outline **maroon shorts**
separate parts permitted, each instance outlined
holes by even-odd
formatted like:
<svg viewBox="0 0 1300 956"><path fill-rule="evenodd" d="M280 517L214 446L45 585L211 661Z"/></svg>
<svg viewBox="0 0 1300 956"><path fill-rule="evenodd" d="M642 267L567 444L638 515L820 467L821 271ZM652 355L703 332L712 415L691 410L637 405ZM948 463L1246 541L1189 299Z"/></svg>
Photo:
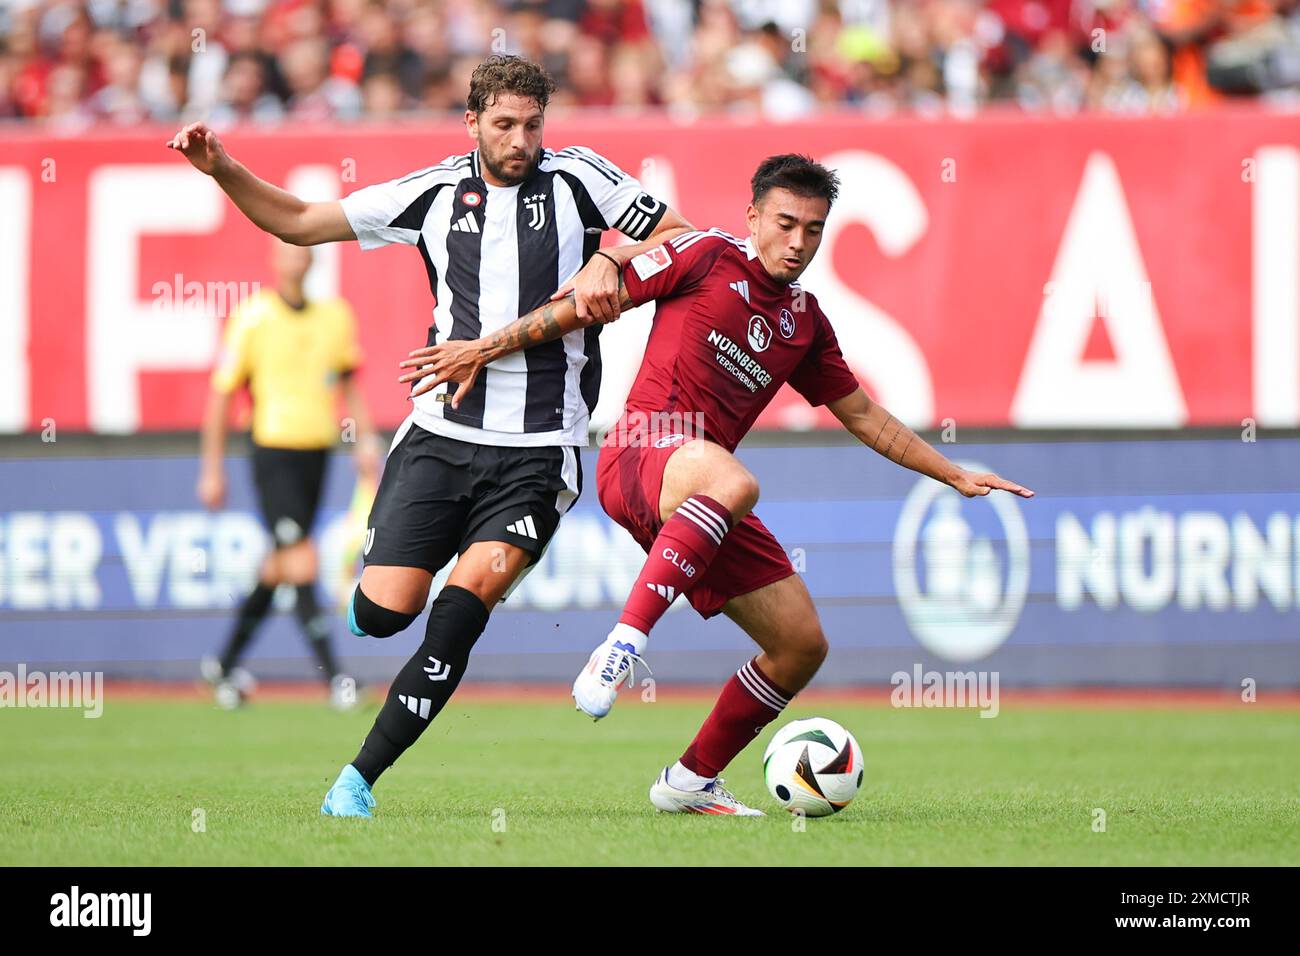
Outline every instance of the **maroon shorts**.
<svg viewBox="0 0 1300 956"><path fill-rule="evenodd" d="M622 432L622 444L603 446L599 454L596 477L598 499L608 515L637 541L648 553L662 525L658 506L666 461L682 447L682 435L632 435ZM765 525L751 512L728 533L702 578L686 592L688 601L705 619L716 615L727 601L795 574L786 552Z"/></svg>

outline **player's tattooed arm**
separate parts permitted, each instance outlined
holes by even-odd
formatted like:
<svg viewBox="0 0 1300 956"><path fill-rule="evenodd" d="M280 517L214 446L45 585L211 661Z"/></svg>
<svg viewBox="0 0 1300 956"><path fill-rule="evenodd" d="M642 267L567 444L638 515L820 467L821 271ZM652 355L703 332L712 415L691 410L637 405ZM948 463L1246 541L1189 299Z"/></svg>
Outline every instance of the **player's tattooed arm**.
<svg viewBox="0 0 1300 956"><path fill-rule="evenodd" d="M616 320L620 311L619 300L622 267L634 257L693 229L692 225L673 209L668 207L650 235L641 241L628 245L604 248L590 258L579 272L552 295L552 301L574 293L578 316L592 321L605 322Z"/></svg>
<svg viewBox="0 0 1300 956"><path fill-rule="evenodd" d="M1010 492L1026 498L1032 497L1034 492L1018 484L1001 478L995 474L969 472L951 461L888 411L885 407L873 401L859 388L850 394L827 405L848 430L864 444L891 461L949 485L966 497L983 496L996 489Z"/></svg>
<svg viewBox="0 0 1300 956"><path fill-rule="evenodd" d="M419 382L409 397L413 398L431 390L445 382L458 382L458 387L449 400L454 408L458 408L461 399L472 387L482 369L491 362L510 354L557 339L570 332L580 330L598 322L594 314L578 315L574 297L572 293L563 298L548 302L491 335L474 340L453 340L415 350L398 365L407 370L398 380L403 383ZM619 282L619 313L631 307L632 303L620 273Z"/></svg>

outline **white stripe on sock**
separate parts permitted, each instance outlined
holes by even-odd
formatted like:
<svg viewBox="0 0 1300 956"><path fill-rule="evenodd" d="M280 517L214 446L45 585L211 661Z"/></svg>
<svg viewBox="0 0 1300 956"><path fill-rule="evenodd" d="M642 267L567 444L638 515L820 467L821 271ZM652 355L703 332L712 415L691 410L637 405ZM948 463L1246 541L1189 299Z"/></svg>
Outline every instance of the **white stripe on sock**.
<svg viewBox="0 0 1300 956"><path fill-rule="evenodd" d="M784 695L772 686L772 684L758 670L754 663L753 658L743 666L748 670L749 674L755 678L763 688L777 700L785 704L790 703L791 698Z"/></svg>
<svg viewBox="0 0 1300 956"><path fill-rule="evenodd" d="M695 498L688 498L683 502L683 506L700 516L705 517L716 526L720 534L725 536L729 529L728 521Z"/></svg>
<svg viewBox="0 0 1300 956"><path fill-rule="evenodd" d="M722 539L710 524L706 524L704 520L696 516L683 508L679 508L678 513L699 526L702 530L714 540L716 544L721 545Z"/></svg>
<svg viewBox="0 0 1300 956"><path fill-rule="evenodd" d="M760 701L778 712L782 711L788 702L783 699L769 688L762 680L751 672L748 663L737 671L737 675L753 696Z"/></svg>

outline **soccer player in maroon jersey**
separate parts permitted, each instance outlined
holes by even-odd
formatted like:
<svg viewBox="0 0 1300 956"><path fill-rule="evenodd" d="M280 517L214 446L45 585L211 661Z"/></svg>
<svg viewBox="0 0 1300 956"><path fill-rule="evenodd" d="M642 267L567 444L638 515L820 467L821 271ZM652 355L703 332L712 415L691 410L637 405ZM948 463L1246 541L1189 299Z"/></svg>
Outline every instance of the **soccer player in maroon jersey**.
<svg viewBox="0 0 1300 956"><path fill-rule="evenodd" d="M796 281L814 257L839 184L834 173L802 155L768 157L753 175L745 241L715 229L684 234L630 259L614 248L600 251L620 273L622 308L657 301L652 331L622 418L603 441L597 468L598 497L605 509L649 554L618 622L573 683L576 707L598 720L607 714L645 649L650 630L680 593L706 618L724 611L762 648L729 680L694 740L675 764L663 770L649 792L660 811L760 815L723 788L717 774L780 712L817 672L829 648L809 593L774 536L752 511L760 493L757 481L732 452L785 381L813 405L826 405L853 435L890 460L947 484L969 498L1002 489L1028 499L1034 492L990 473L970 473L953 463L868 397L843 359L831 325L814 300ZM571 298L549 303L488 338L447 343L411 352L403 382L427 378L420 391L453 380L464 393L487 362L597 320L579 317Z"/></svg>

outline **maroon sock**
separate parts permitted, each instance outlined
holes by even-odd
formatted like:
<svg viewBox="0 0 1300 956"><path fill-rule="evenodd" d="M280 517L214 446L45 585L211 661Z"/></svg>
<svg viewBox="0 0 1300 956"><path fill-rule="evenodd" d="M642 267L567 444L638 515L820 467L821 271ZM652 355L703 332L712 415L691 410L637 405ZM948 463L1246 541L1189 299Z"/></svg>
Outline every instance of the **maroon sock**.
<svg viewBox="0 0 1300 956"><path fill-rule="evenodd" d="M685 500L661 528L653 543L643 567L630 593L619 621L647 634L676 598L702 578L708 565L716 554L730 526L730 514L720 503L704 495L695 495Z"/></svg>
<svg viewBox="0 0 1300 956"><path fill-rule="evenodd" d="M707 777L714 777L774 719L780 714L792 696L776 685L761 672L755 658L745 664L728 680L712 710L694 739L680 759L681 764L693 773Z"/></svg>

